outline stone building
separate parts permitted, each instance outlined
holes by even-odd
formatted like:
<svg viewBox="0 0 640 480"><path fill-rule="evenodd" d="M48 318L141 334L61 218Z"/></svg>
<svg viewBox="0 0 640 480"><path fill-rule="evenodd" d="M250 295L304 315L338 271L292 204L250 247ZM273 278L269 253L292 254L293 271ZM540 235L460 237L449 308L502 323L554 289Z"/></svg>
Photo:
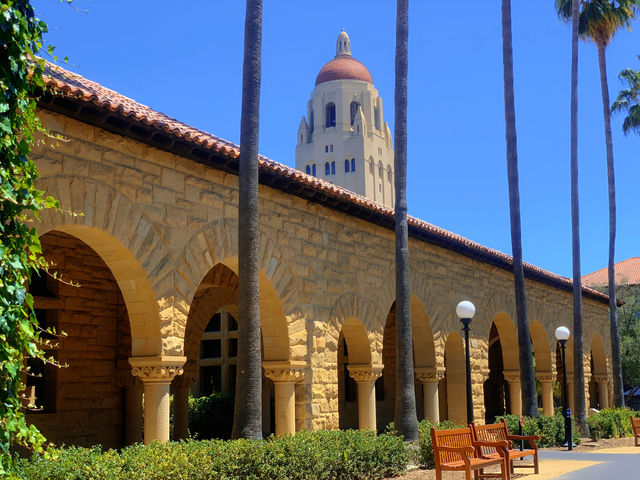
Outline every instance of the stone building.
<svg viewBox="0 0 640 480"><path fill-rule="evenodd" d="M395 199L394 186L394 156L391 132L383 116L382 100L374 86L369 70L351 55L350 39L344 30L338 36L336 43L336 56L321 69L317 76L314 89L307 105L307 117L303 116L298 129L296 152L296 168L307 173L343 187L378 203L393 208Z"/></svg>
<svg viewBox="0 0 640 480"><path fill-rule="evenodd" d="M27 392L36 408L28 408L28 418L56 443L117 447L130 442L169 439L169 392L174 394L174 438L186 436L187 395L196 379L217 389L234 382L234 314L237 310L237 244L238 146L191 127L72 73L51 66L46 81L51 89L41 98L39 113L44 125L65 140L47 139L32 152L41 176L38 186L59 200L64 209L43 211L37 225L45 255L65 278L81 286L36 277L31 286L39 321L67 332L51 353L68 368L39 367L44 375L30 382ZM393 211L387 207L322 179L261 157L260 162L260 294L264 376L265 433L289 434L302 429L381 428L393 419L395 363L395 293ZM474 414L480 420L504 411L519 413L521 406L511 257L414 218L410 218L411 302L418 416L465 421L463 345L454 306L463 299L477 305L471 335ZM541 382L540 403L546 414L553 413L552 385L556 375L556 342L552 333L559 324L572 324L571 282L565 278L526 264L526 288L537 379ZM607 406L609 394L609 340L606 295L584 287L585 371L600 383L599 406ZM207 356L219 361L201 362L204 349ZM142 402L144 391L144 435Z"/></svg>

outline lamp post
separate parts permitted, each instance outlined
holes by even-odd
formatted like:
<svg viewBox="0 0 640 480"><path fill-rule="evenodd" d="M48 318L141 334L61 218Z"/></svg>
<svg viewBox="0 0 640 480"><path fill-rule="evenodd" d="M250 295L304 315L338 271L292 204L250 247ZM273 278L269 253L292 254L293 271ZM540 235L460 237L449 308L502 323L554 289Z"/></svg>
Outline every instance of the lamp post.
<svg viewBox="0 0 640 480"><path fill-rule="evenodd" d="M568 406L568 396L567 375L565 355L566 344L570 334L568 327L560 326L555 330L555 335L560 344L562 361L563 377L563 385L564 399L563 406L565 417L565 437L566 443L562 446L567 446L569 451L573 449L571 416L571 412Z"/></svg>
<svg viewBox="0 0 640 480"><path fill-rule="evenodd" d="M473 403L471 376L470 359L469 326L475 313L475 306L470 301L461 301L456 308L456 313L463 325L463 329L465 336L466 358L466 381L467 413L467 423L474 422Z"/></svg>

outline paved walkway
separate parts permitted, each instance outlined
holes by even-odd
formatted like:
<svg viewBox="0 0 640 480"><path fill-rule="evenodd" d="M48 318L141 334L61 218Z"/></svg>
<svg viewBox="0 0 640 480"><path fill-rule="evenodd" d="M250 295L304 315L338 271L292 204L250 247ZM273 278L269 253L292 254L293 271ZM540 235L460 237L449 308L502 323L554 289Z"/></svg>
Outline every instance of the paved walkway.
<svg viewBox="0 0 640 480"><path fill-rule="evenodd" d="M525 480L544 480L548 479L561 480L640 480L640 447L622 447L617 448L598 450L591 452L576 452L545 450L539 452L540 462L540 474L527 476ZM523 473L527 470L518 470Z"/></svg>

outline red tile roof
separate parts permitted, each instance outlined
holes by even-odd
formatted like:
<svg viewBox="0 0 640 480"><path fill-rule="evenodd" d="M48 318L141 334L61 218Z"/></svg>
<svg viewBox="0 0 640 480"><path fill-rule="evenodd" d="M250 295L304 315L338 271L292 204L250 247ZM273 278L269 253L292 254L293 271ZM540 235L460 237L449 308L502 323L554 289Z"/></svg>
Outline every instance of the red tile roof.
<svg viewBox="0 0 640 480"><path fill-rule="evenodd" d="M239 147L228 141L190 126L117 93L81 76L47 62L44 82L51 89L40 101L41 106L132 137L164 149L213 165L214 161L203 159L203 150L226 159L220 168L234 169L233 160L239 158ZM264 157L259 156L260 182L343 211L390 228L394 225L393 210L336 185ZM410 235L507 270L512 271L512 257L502 252L490 248L416 218L409 216L408 221ZM529 278L566 290L571 290L573 281L525 262L525 275ZM583 294L604 303L608 302L608 296L588 287L583 287ZM180 149L185 145L197 149L186 155ZM157 141L149 135L159 134L168 136ZM138 133L141 127L148 127L149 133ZM110 121L103 120L110 115L114 116ZM116 122L129 125L122 126Z"/></svg>
<svg viewBox="0 0 640 480"><path fill-rule="evenodd" d="M616 285L635 285L640 284L640 257L632 257L615 264L615 281ZM583 284L591 287L604 286L608 286L608 266L595 272L589 274L582 277Z"/></svg>

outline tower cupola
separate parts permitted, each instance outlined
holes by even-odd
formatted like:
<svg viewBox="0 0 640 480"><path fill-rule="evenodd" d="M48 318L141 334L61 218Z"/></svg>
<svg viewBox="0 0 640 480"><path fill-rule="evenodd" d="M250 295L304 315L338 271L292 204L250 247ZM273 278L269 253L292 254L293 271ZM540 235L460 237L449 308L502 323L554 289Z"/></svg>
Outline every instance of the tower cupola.
<svg viewBox="0 0 640 480"><path fill-rule="evenodd" d="M343 55L351 56L350 44L350 40L346 32L342 29L338 36L336 43L336 57Z"/></svg>

